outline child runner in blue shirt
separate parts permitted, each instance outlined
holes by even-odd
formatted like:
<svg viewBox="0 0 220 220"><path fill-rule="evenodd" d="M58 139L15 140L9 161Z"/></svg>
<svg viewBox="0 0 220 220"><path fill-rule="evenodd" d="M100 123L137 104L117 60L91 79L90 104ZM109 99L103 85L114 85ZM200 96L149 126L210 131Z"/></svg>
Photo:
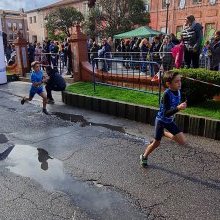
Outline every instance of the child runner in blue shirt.
<svg viewBox="0 0 220 220"><path fill-rule="evenodd" d="M181 145L184 145L186 142L185 136L184 136L183 132L181 132L177 126L174 121L174 114L181 110L184 110L187 106L187 105L186 101L180 104L181 100L180 90L181 88L181 76L176 72L169 71L165 73L163 78L165 83L168 88L165 91L162 98L160 106L160 109L156 117L155 124L155 137L154 141L149 144L146 148L145 153L140 155L140 164L144 167L148 166L147 165L147 159L151 152L157 148L160 144L163 135L175 141ZM164 131L165 128L168 131Z"/></svg>
<svg viewBox="0 0 220 220"><path fill-rule="evenodd" d="M33 71L31 75L31 81L32 83L29 95L29 98L24 97L21 101L22 106L26 101L31 101L36 93L43 98L43 108L42 112L48 115L50 115L49 114L46 108L47 100L47 96L43 89L43 83L47 81L46 80L43 75L43 73L40 69L40 67L39 62L36 61L32 62L31 66L33 69Z"/></svg>

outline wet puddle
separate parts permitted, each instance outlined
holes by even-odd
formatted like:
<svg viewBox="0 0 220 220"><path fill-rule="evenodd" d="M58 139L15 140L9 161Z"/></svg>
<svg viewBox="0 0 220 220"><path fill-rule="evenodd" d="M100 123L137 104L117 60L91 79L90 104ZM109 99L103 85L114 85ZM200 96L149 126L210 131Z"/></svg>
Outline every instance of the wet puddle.
<svg viewBox="0 0 220 220"><path fill-rule="evenodd" d="M136 140L141 142L144 144L149 143L145 138L136 136L136 135L131 134L127 133L126 132L124 128L119 126L109 125L111 124L97 123L87 121L87 120L81 115L70 114L58 112L53 112L53 116L54 115L59 118L63 120L75 123L80 123L81 128L82 127L91 126L98 126L103 127L109 129L113 131L115 131L119 132L123 134L127 137L129 137Z"/></svg>
<svg viewBox="0 0 220 220"><path fill-rule="evenodd" d="M70 196L74 204L87 213L91 217L97 219L146 219L146 216L137 208L132 205L129 199L124 198L122 194L111 190L107 187L103 186L95 181L94 182L90 181L84 182L77 179L69 175L65 174L64 170L63 163L49 154L46 150L26 145L17 145L13 146L8 144L7 148L4 152L0 153L0 162L11 172L24 177L29 177L42 185L46 190L53 191L61 191Z"/></svg>
<svg viewBox="0 0 220 220"><path fill-rule="evenodd" d="M63 120L72 122L76 123L80 123L81 128L82 127L91 126L98 126L103 127L109 129L113 131L117 131L123 133L125 133L125 129L123 127L117 126L101 123L96 123L87 121L82 115L69 114L58 112L53 112L53 116L54 115L58 117Z"/></svg>

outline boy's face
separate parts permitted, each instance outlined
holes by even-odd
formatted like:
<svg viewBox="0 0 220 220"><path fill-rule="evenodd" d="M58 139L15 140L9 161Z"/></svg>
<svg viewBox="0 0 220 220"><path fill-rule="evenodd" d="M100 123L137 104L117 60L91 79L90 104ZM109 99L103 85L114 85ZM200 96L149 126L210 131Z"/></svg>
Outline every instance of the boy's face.
<svg viewBox="0 0 220 220"><path fill-rule="evenodd" d="M179 75L177 75L172 81L171 83L168 83L168 86L171 90L176 91L180 89L181 89L181 76Z"/></svg>
<svg viewBox="0 0 220 220"><path fill-rule="evenodd" d="M33 68L35 72L38 72L40 69L40 65L38 64L36 64Z"/></svg>

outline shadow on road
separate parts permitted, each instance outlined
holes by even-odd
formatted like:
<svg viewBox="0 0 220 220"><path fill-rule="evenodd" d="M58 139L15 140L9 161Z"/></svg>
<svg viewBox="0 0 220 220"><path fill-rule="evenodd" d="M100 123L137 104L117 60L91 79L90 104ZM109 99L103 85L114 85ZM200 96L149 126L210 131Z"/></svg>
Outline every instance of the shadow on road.
<svg viewBox="0 0 220 220"><path fill-rule="evenodd" d="M148 169L152 169L159 170L172 175L175 176L179 177L192 182L196 184L203 185L209 188L213 189L220 190L220 181L218 180L214 180L212 179L211 181L216 183L212 183L195 177L190 176L173 171L156 165L150 165L146 168Z"/></svg>

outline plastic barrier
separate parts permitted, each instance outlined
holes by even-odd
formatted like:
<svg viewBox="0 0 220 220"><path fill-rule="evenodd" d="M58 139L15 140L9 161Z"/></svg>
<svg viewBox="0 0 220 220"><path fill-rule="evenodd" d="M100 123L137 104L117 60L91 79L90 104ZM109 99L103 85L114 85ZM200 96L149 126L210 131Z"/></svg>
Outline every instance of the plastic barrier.
<svg viewBox="0 0 220 220"><path fill-rule="evenodd" d="M1 16L0 18L0 84L4 84L7 83L6 69L5 58L4 51L3 42L2 27Z"/></svg>

